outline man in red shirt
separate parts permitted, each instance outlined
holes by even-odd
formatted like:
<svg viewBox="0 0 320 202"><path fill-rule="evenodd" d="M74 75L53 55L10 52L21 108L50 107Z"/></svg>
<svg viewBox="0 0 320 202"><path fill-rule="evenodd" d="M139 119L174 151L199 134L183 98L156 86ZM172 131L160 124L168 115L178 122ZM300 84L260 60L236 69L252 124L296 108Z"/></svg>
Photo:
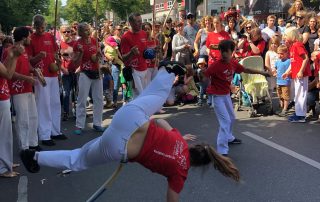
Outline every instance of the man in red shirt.
<svg viewBox="0 0 320 202"><path fill-rule="evenodd" d="M15 71L16 66L17 62L17 58L24 52L24 48L20 46L15 46L9 50L7 54L7 57L3 65L0 61L0 121L0 165L0 177L14 177L20 174L17 172L13 171L13 167L17 167L13 162L13 142L12 125L10 107L10 96L8 84L6 79L11 79Z"/></svg>
<svg viewBox="0 0 320 202"><path fill-rule="evenodd" d="M27 47L30 57L30 61L31 65L42 70L44 78L46 81L47 85L43 86L36 82L35 89L35 94L37 106L39 124L38 125L38 132L39 138L42 142L42 144L48 146L52 146L56 143L51 139L61 139L59 140L67 139L67 137L61 133L61 110L59 86L58 75L58 67L57 63L59 63L58 54L57 55L58 48L53 36L49 33L45 32L46 24L44 17L41 15L35 15L33 18L33 26L36 32L31 35L31 44Z"/></svg>
<svg viewBox="0 0 320 202"><path fill-rule="evenodd" d="M31 66L29 62L29 57L25 51L23 54L19 56L16 67L16 70L11 80L9 80L9 87L16 114L16 118L15 127L19 142L20 149L32 149L41 150L41 148L38 144L38 137L37 133L38 125L38 117L35 99L32 87L35 83L35 79L33 77L30 72L32 70ZM16 45L26 46L30 45L31 37L30 30L26 27L19 27L14 30L13 34L14 40Z"/></svg>
<svg viewBox="0 0 320 202"><path fill-rule="evenodd" d="M62 78L63 92L63 111L64 109L63 120L67 121L69 117L69 113L70 109L69 110L70 102L70 94L72 91L75 98L75 94L77 86L77 77L75 73L76 68L72 61L73 54L73 47L75 43L75 42L72 37L71 28L69 25L62 25L60 28L60 33L62 37L61 39L60 48L60 53L62 62L61 65Z"/></svg>
<svg viewBox="0 0 320 202"><path fill-rule="evenodd" d="M147 33L142 30L142 19L139 13L132 13L129 17L129 22L131 26L131 30L127 31L121 38L121 51L126 68L132 68L133 72L132 74L135 88L134 91L134 97L137 97L147 85L147 66L145 58L143 57L143 53L147 47L146 45L147 39Z"/></svg>
<svg viewBox="0 0 320 202"><path fill-rule="evenodd" d="M93 102L93 129L99 132L102 132L106 129L100 125L102 125L103 101L103 87L102 80L99 73L99 58L100 50L97 39L90 37L90 26L86 23L80 23L78 26L78 34L81 38L77 40L73 47L74 53L73 62L76 67L80 66L80 72L78 84L79 89L78 94L76 112L76 126L77 128L74 132L75 134L80 135L85 127L86 115L86 104L90 89L91 89Z"/></svg>
<svg viewBox="0 0 320 202"><path fill-rule="evenodd" d="M234 73L239 73L243 72L247 73L256 74L269 75L266 73L258 70L246 69L236 61L232 60L232 55L235 49L235 45L233 41L229 40L224 40L219 43L218 48L221 54L221 58L210 65L206 71L203 67L206 77L210 78L211 82L208 88L208 93L213 95L213 102L215 107L214 110L216 115L219 122L219 130L217 138L217 151L221 154L227 156L229 151L229 147L228 144L241 144L241 140L235 138L232 133L232 126L235 119L234 111L233 110L233 106L230 95L230 88Z"/></svg>

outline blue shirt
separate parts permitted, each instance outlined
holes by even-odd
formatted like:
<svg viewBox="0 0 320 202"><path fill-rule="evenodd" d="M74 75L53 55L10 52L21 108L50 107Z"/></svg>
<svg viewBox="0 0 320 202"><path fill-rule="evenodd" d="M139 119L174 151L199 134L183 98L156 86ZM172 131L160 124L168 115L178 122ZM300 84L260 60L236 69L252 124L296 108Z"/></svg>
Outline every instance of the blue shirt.
<svg viewBox="0 0 320 202"><path fill-rule="evenodd" d="M282 76L286 71L289 67L291 62L290 59L285 59L287 60L280 60L276 61L275 66L275 67L277 70L277 85L282 85L286 86L290 85L290 78L284 79L282 79Z"/></svg>

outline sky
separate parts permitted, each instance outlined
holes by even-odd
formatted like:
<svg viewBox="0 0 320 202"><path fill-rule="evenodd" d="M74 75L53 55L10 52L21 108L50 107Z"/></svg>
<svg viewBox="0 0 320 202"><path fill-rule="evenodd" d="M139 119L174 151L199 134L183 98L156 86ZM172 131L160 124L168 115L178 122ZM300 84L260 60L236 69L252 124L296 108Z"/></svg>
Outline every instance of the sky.
<svg viewBox="0 0 320 202"><path fill-rule="evenodd" d="M62 0L62 6L66 5L67 0Z"/></svg>

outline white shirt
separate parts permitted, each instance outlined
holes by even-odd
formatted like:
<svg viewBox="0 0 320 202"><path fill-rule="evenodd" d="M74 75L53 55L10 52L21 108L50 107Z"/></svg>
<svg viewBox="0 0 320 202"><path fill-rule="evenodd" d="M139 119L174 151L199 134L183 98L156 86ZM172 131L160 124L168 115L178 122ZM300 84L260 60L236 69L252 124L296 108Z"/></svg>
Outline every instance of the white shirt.
<svg viewBox="0 0 320 202"><path fill-rule="evenodd" d="M262 37L266 42L276 34L276 28L275 26L271 29L268 27L267 27L262 30Z"/></svg>

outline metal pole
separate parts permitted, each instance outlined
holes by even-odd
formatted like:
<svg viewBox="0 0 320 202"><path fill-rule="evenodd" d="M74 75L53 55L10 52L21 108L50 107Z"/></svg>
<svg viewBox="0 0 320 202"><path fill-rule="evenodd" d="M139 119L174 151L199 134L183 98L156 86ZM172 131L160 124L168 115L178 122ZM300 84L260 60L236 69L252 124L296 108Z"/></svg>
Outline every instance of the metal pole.
<svg viewBox="0 0 320 202"><path fill-rule="evenodd" d="M56 36L57 22L57 16L58 4L58 0L55 0L55 7L54 22L54 41L56 44Z"/></svg>

